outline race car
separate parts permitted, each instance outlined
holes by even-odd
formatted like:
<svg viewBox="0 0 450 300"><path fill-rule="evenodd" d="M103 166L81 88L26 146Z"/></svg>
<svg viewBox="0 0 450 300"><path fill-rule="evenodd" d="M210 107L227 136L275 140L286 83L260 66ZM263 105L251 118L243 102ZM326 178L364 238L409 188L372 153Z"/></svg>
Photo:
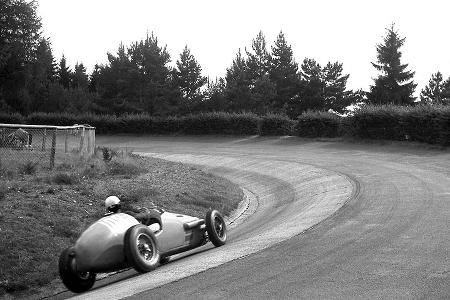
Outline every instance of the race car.
<svg viewBox="0 0 450 300"><path fill-rule="evenodd" d="M130 215L125 213L117 213L108 215L100 219L88 227L81 235L73 246L62 251L59 260L59 272L64 285L71 291L78 293L87 291L94 285L97 273L107 273L131 267L142 273L148 272L156 268L160 263L168 261L169 256L199 247L210 241L217 247L224 245L227 238L226 224L222 215L216 210L210 209L206 214L206 218L202 219L181 214L167 212L161 209L156 209L150 224L143 225Z"/></svg>

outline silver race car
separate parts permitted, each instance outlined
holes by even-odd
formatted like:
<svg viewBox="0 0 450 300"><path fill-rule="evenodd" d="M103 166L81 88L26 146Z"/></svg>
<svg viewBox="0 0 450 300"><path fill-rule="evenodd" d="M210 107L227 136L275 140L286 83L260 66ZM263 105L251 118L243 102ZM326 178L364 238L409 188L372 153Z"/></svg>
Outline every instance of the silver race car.
<svg viewBox="0 0 450 300"><path fill-rule="evenodd" d="M155 209L154 216L148 226L141 224L132 216L124 213L111 214L100 219L94 223L83 232L73 247L63 250L59 259L59 271L62 281L69 290L79 293L89 290L95 283L96 273L107 273L130 267L142 273L148 272L156 268L160 263L167 261L169 256L196 248L210 241L217 247L224 245L227 237L225 220L217 210L209 210L204 219L164 211L160 209Z"/></svg>

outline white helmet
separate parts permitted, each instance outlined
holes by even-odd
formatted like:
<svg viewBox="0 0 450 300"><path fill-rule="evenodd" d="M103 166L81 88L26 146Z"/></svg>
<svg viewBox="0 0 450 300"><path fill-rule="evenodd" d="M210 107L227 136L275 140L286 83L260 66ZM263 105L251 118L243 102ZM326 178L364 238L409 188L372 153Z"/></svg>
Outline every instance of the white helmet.
<svg viewBox="0 0 450 300"><path fill-rule="evenodd" d="M108 212L117 212L120 208L120 199L116 196L110 196L106 198L105 202L105 206Z"/></svg>

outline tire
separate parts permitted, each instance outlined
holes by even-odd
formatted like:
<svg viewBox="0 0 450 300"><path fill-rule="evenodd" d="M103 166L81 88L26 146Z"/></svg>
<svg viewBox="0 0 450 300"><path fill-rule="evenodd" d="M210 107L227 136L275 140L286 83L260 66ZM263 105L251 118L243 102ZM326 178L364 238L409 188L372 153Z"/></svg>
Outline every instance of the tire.
<svg viewBox="0 0 450 300"><path fill-rule="evenodd" d="M138 224L128 229L125 235L124 242L124 251L126 260L133 268L139 272L144 273L154 270L158 265L160 258L160 254L158 242L154 234L146 225Z"/></svg>
<svg viewBox="0 0 450 300"><path fill-rule="evenodd" d="M210 240L216 247L220 247L226 243L227 235L226 225L224 219L220 213L216 210L209 210L206 215L205 221L206 223L206 229Z"/></svg>
<svg viewBox="0 0 450 300"><path fill-rule="evenodd" d="M74 249L75 248L71 247L63 250L59 258L59 271L60 277L65 285L69 290L73 292L78 293L84 292L90 289L94 285L96 278L96 274L91 272L76 272L76 258Z"/></svg>

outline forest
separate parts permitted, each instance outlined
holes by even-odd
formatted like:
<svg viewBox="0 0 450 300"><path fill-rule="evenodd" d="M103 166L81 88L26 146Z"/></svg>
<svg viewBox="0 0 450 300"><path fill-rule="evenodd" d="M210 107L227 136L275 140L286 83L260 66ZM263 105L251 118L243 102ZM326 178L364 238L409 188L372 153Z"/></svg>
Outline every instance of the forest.
<svg viewBox="0 0 450 300"><path fill-rule="evenodd" d="M347 81L350 75L343 72L343 64L339 62L329 62L322 66L314 58L306 58L299 64L295 61L293 50L281 30L270 48L264 34L260 32L251 42L251 48L238 51L226 72L225 78L208 78L202 74L202 68L187 45L178 57L172 58L165 45L161 45L156 35L152 33L129 45L119 44L116 53L107 53L108 61L93 68L89 74L81 61L69 67L66 57L57 58L52 54L51 40L43 35L41 20L37 13L37 1L13 0L0 0L0 113L18 113L24 116L37 112L78 114L83 113L121 115L143 113L157 117L176 116L206 112L247 112L262 115L273 113L285 115L293 119L308 111L328 111L344 114L351 105L369 104L384 105L450 104L450 77L446 79L439 71L432 75L428 84L421 92L418 100L414 96L417 85L414 81L414 73L401 59L401 48L405 42L392 23L386 30L384 38L376 48L376 61L371 63L379 74L368 91L347 89ZM172 59L176 65L171 66Z"/></svg>

